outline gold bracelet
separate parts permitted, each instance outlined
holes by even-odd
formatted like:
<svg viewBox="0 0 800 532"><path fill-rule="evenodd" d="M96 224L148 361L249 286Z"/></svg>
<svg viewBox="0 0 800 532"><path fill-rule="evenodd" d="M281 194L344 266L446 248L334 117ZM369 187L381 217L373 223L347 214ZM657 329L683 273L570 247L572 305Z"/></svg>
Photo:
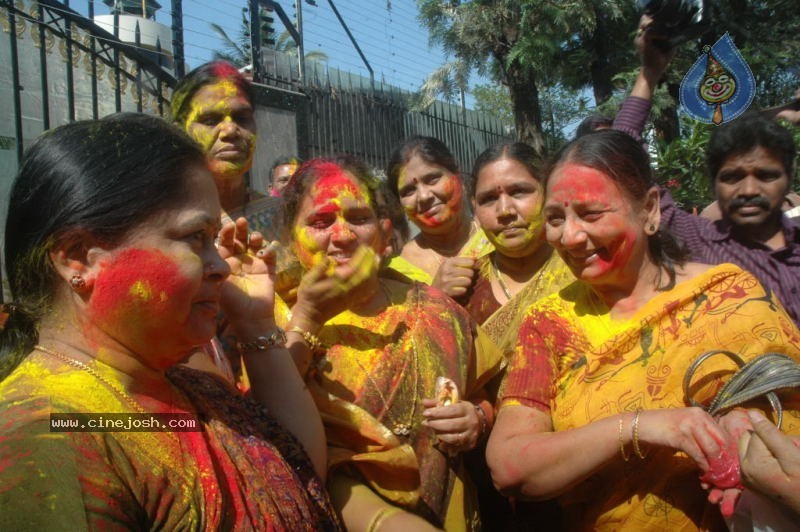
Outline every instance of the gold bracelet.
<svg viewBox="0 0 800 532"><path fill-rule="evenodd" d="M639 445L639 417L642 409L637 409L632 423L632 441L634 453L641 459L645 459L647 453L643 453Z"/></svg>
<svg viewBox="0 0 800 532"><path fill-rule="evenodd" d="M404 511L399 508L390 506L382 508L376 512L369 524L367 528L367 532L377 532L384 521L393 515Z"/></svg>
<svg viewBox="0 0 800 532"><path fill-rule="evenodd" d="M312 353L324 352L325 350L322 343L318 337L312 333L304 330L298 326L293 326L286 331L300 334L304 341L309 347Z"/></svg>
<svg viewBox="0 0 800 532"><path fill-rule="evenodd" d="M626 454L625 448L625 444L623 435L624 419L624 413L620 414L618 434L621 455L624 461L628 462L630 458L630 453Z"/></svg>

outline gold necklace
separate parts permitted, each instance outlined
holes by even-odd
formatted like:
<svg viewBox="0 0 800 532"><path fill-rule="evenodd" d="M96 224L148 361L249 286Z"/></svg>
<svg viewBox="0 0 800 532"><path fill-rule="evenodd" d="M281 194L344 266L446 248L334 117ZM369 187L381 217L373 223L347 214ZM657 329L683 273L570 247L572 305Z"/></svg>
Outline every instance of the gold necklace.
<svg viewBox="0 0 800 532"><path fill-rule="evenodd" d="M505 295L509 301L512 299L512 295L509 289L503 280L496 261L496 252L491 254L491 262L495 275L502 290Z"/></svg>
<svg viewBox="0 0 800 532"><path fill-rule="evenodd" d="M85 371L94 377L100 382L116 393L133 407L138 413L145 414L149 413L142 406L123 390L118 386L104 377L98 372L87 364L56 351L37 344L33 348L54 357L71 366Z"/></svg>

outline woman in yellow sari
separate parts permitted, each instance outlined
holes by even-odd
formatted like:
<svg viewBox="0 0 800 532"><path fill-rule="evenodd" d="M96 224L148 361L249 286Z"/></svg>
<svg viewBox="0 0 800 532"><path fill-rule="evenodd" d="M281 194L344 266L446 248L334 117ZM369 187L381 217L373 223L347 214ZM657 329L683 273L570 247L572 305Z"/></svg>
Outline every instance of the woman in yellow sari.
<svg viewBox="0 0 800 532"><path fill-rule="evenodd" d="M476 160L468 183L476 219L494 248L492 252L476 260L474 267L479 273L470 289L465 308L505 353L510 351L516 341L516 331L526 308L539 299L554 293L574 280L574 276L560 257L545 240L542 211L544 196L539 158L531 147L522 142L500 144L486 150Z"/></svg>
<svg viewBox="0 0 800 532"><path fill-rule="evenodd" d="M673 242L659 230L659 197L646 154L638 143L622 132L602 131L578 139L561 150L547 179L544 213L547 237L579 280L533 305L524 318L504 386L498 419L488 445L487 458L496 486L509 493L535 499L559 498L567 530L687 530L724 529L719 510L708 502L697 475L701 472L718 479L722 471L732 473L721 488L739 487L735 440L714 419L683 396L682 382L688 366L702 353L717 349L730 350L746 360L772 350L800 358L800 333L775 298L749 274L732 265L709 266L684 262ZM713 357L695 376L689 394L700 403L709 401L736 366ZM784 429L792 434L800 432L797 394L787 396Z"/></svg>
<svg viewBox="0 0 800 532"><path fill-rule="evenodd" d="M444 527L451 530L475 530L478 526L476 511L463 478L459 454L474 447L491 426L492 410L481 388L500 368L501 356L460 307L434 288L418 283L408 284L379 276L379 265L391 228L382 206L376 202L377 182L362 163L342 156L334 160L314 159L300 168L284 191L287 226L291 226L296 255L308 270L298 290L300 301L308 301L317 314L295 306L287 329L289 336L303 339L318 350L315 360L297 360L301 368L311 367L308 379L325 423L329 447L329 490L348 530L424 530ZM451 379L464 399L450 404L435 401L437 376ZM336 289L340 285L339 293L351 291L351 298L328 298ZM328 291L319 289L329 279ZM309 293L319 294L316 302Z"/></svg>
<svg viewBox="0 0 800 532"><path fill-rule="evenodd" d="M401 204L408 218L419 228L419 234L404 245L398 256L392 258L388 266L411 279L440 288L449 295L456 297L463 295L463 291L453 290L464 284L465 280L457 278L464 273L463 263L472 261L491 250L491 245L471 215L456 160L445 144L436 138L416 136L407 140L395 150L390 159L387 171L387 181L390 194ZM474 272L468 272L467 282L471 282Z"/></svg>
<svg viewBox="0 0 800 532"><path fill-rule="evenodd" d="M43 135L27 152L12 190L4 249L13 304L6 306L0 349L0 530L267 530L340 530L339 524L324 488L326 449L321 421L273 318L272 286L265 263L252 256L246 266L233 253L237 239L232 226L219 230L220 202L202 153L191 139L159 118L129 114L65 125ZM214 336L219 309L223 308L242 344L238 345L253 378L253 399L241 395L224 379L180 364L187 355ZM214 243L218 232L226 261Z"/></svg>

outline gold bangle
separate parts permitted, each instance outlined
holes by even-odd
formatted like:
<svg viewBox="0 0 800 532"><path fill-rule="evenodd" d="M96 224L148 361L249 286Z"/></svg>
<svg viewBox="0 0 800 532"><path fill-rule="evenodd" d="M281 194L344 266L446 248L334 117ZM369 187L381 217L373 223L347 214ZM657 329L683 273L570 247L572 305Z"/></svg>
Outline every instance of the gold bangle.
<svg viewBox="0 0 800 532"><path fill-rule="evenodd" d="M293 326L286 331L300 334L304 341L309 347L312 353L324 352L325 350L322 343L318 337L312 333L304 330L298 326Z"/></svg>
<svg viewBox="0 0 800 532"><path fill-rule="evenodd" d="M620 414L618 434L619 441L620 447L620 452L622 457L625 462L628 462L630 458L630 453L626 454L625 448L625 444L623 435L624 419L624 413Z"/></svg>
<svg viewBox="0 0 800 532"><path fill-rule="evenodd" d="M643 453L639 445L639 417L642 409L637 409L632 423L632 441L634 453L641 459L645 459L647 453Z"/></svg>
<svg viewBox="0 0 800 532"><path fill-rule="evenodd" d="M367 532L377 532L385 520L394 515L403 511L399 508L391 506L385 507L377 511L371 520L367 528Z"/></svg>

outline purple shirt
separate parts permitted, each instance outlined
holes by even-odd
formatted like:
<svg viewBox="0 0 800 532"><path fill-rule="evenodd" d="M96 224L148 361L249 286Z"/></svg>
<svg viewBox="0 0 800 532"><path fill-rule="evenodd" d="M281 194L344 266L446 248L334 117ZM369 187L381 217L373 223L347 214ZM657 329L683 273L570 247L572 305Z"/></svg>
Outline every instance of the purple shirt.
<svg viewBox="0 0 800 532"><path fill-rule="evenodd" d="M694 261L710 264L733 263L755 275L763 285L775 294L796 324L800 327L800 231L786 216L782 218L783 230L787 245L780 249L774 250L761 243L739 241L730 234L730 225L723 220L711 221L688 213L677 207L668 191L661 189L661 226L680 239L688 248ZM626 132L639 141L652 103L646 99L630 96L623 101L612 128Z"/></svg>
<svg viewBox="0 0 800 532"><path fill-rule="evenodd" d="M747 242L735 239L730 232L730 225L723 220L711 221L688 213L677 207L668 191L661 189L661 226L680 239L690 249L692 260L708 264L733 263L755 275L763 285L775 294L796 324L800 327L800 229L792 224L786 217L782 217L783 232L787 243L785 247L774 250L763 244L756 242Z"/></svg>

